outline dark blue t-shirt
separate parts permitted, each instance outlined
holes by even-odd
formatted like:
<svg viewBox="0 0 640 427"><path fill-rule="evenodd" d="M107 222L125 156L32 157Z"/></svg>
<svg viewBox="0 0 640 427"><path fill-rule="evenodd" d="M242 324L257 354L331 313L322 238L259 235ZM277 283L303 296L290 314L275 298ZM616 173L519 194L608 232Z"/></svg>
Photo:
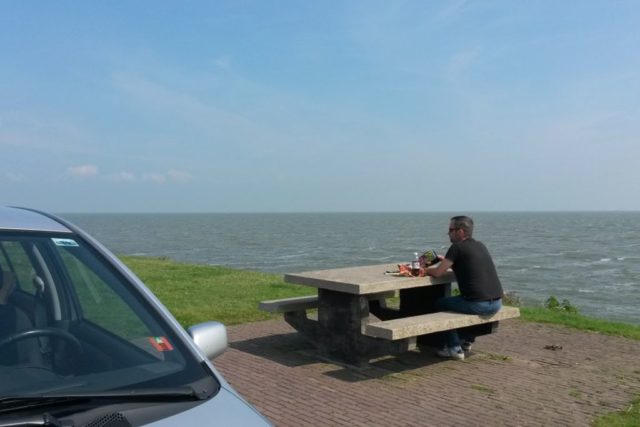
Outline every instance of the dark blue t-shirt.
<svg viewBox="0 0 640 427"><path fill-rule="evenodd" d="M491 299L500 298L503 296L503 290L490 254L484 244L471 238L462 241L453 243L446 253L445 258L453 262L452 269L455 274L461 294L464 298L473 301L483 301Z"/></svg>

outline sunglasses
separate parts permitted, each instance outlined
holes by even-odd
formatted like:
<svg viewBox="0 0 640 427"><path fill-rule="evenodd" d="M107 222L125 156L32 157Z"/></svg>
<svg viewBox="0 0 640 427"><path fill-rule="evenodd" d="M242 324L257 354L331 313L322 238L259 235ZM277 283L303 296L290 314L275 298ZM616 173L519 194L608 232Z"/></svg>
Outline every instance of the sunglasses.
<svg viewBox="0 0 640 427"><path fill-rule="evenodd" d="M454 231L458 230L458 228L449 228L449 233L453 232Z"/></svg>

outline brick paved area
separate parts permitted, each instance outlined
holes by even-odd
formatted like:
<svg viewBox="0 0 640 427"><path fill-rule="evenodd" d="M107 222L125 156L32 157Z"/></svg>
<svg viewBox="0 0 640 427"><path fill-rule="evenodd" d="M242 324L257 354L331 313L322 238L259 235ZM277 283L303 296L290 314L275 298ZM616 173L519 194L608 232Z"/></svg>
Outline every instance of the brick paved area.
<svg viewBox="0 0 640 427"><path fill-rule="evenodd" d="M230 348L214 363L231 384L277 426L588 426L595 415L625 408L634 397L640 395L640 342L515 320L502 322L497 333L479 338L467 360L463 362L438 359L431 354L414 351L397 357L378 360L365 369L348 368L317 359L312 347L281 319L229 327ZM555 350L544 348L554 345L563 347Z"/></svg>

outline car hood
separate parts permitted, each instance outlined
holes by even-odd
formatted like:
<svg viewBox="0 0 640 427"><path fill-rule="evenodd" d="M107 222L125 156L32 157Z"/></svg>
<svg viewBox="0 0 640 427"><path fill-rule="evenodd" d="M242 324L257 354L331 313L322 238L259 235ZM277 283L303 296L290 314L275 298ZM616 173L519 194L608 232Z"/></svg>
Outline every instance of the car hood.
<svg viewBox="0 0 640 427"><path fill-rule="evenodd" d="M202 404L188 410L152 423L147 426L160 427L222 425L230 427L239 426L271 426L270 422L254 409L250 404L245 401L231 389L228 389L223 385L215 396Z"/></svg>

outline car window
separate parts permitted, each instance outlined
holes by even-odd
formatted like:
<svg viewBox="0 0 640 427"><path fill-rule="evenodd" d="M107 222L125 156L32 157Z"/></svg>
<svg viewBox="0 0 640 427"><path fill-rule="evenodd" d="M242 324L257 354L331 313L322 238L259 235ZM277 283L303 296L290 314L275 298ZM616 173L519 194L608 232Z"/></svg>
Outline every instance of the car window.
<svg viewBox="0 0 640 427"><path fill-rule="evenodd" d="M140 337L149 336L151 332L134 312L106 281L112 279L112 275L106 274L103 278L77 258L69 250L63 249L60 256L66 267L72 285L81 307L84 318L127 340L134 339Z"/></svg>
<svg viewBox="0 0 640 427"><path fill-rule="evenodd" d="M203 379L214 381L181 339L180 335L164 317L162 313L110 258L73 233L13 232L0 233L0 265L4 277L15 277L16 285L0 305L0 394L35 393L48 388L92 391L132 388L178 387Z"/></svg>
<svg viewBox="0 0 640 427"><path fill-rule="evenodd" d="M66 239L54 238L52 242L62 265L61 272L61 277L65 277L66 286L70 294L76 296L78 315L83 321L88 321L125 340L159 360L174 358L178 355L173 352L158 351L158 347L153 344L156 339L167 340L162 328L158 325L157 320L150 311L142 306L140 302L123 283L121 276L73 239Z"/></svg>
<svg viewBox="0 0 640 427"><path fill-rule="evenodd" d="M3 271L11 271L15 276L17 289L32 295L36 294L36 287L33 280L35 272L22 244L18 241L12 240L9 240L0 242L0 266Z"/></svg>

